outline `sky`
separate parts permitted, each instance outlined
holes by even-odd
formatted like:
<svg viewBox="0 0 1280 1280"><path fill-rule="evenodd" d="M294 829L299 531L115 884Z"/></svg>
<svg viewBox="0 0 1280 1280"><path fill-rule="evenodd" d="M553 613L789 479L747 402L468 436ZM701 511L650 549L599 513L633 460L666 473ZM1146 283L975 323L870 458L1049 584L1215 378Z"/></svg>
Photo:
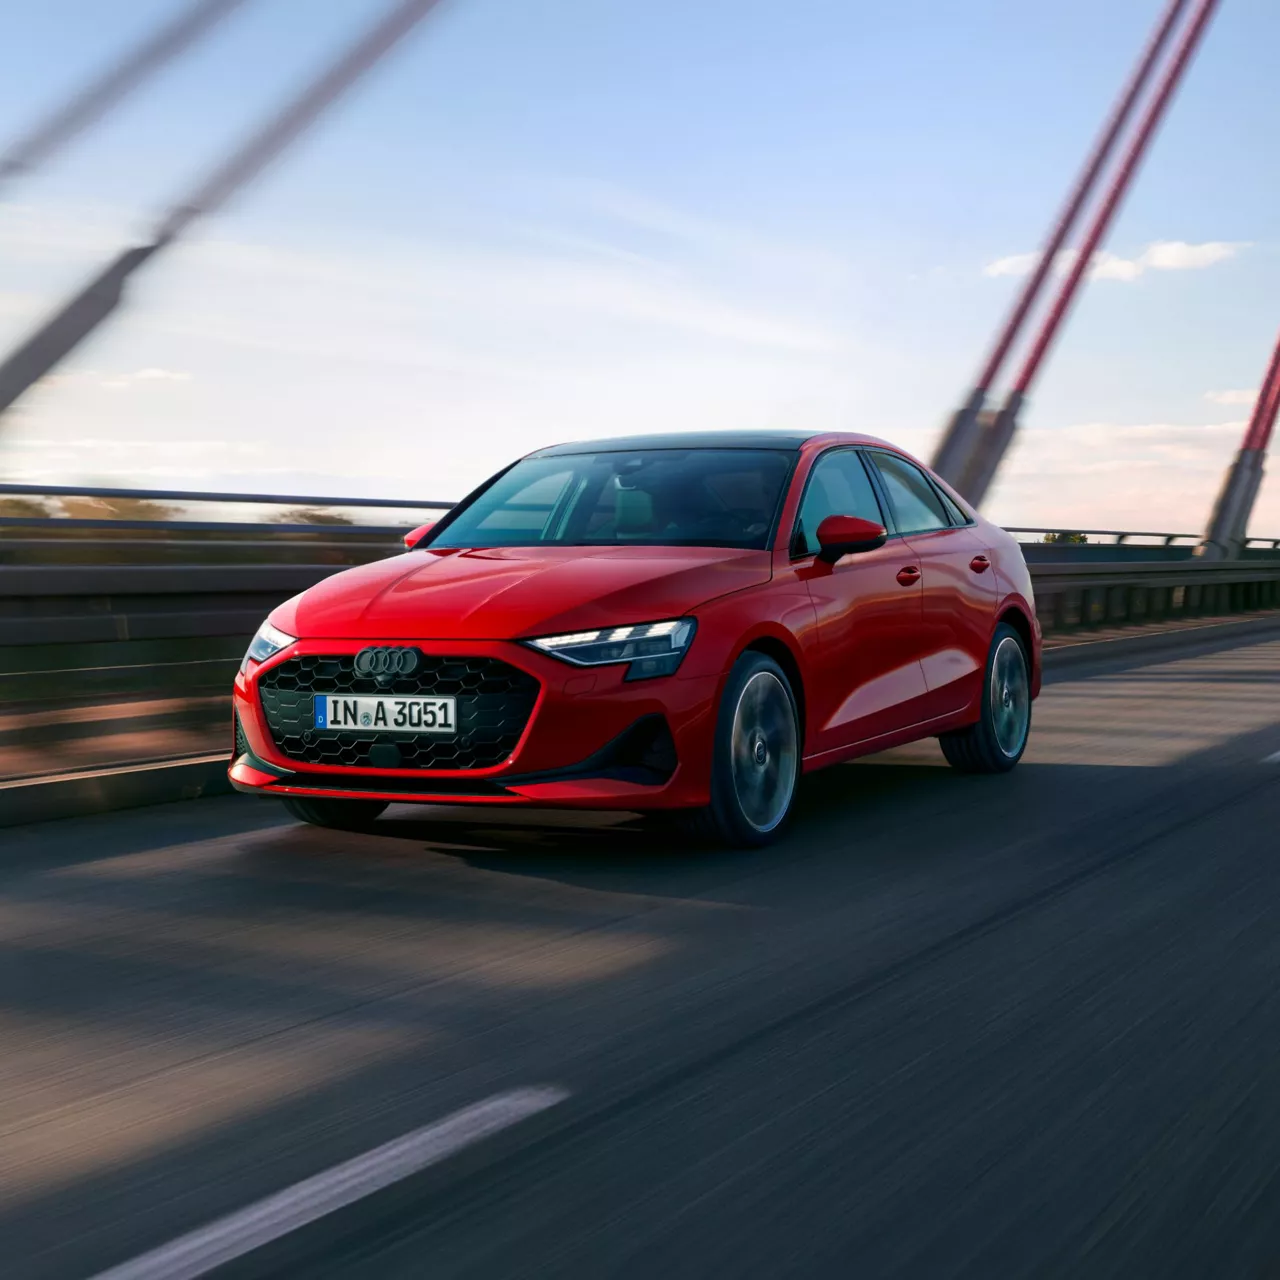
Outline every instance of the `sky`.
<svg viewBox="0 0 1280 1280"><path fill-rule="evenodd" d="M265 176L134 278L125 310L0 421L0 479L453 500L518 453L558 441L639 431L781 427L868 431L928 457L946 416L964 396L994 331L1165 0L542 0L449 0ZM1270 162L1280 91L1270 66L1280 22L1274 0L1225 0L1023 417L1023 428L985 507L1004 524L1199 531L1240 436L1280 321L1280 178ZM389 6L389 0L249 0L230 20L44 167L0 192L0 352L5 352L120 248L135 241L249 130ZM0 148L187 0L44 0L3 14ZM1280 478L1266 481L1250 531L1280 537Z"/></svg>

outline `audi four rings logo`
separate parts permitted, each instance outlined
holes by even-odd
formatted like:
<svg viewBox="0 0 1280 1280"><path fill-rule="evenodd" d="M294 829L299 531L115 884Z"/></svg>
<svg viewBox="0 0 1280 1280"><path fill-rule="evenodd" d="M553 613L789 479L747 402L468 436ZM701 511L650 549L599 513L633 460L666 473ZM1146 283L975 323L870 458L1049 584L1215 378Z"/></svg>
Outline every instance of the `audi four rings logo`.
<svg viewBox="0 0 1280 1280"><path fill-rule="evenodd" d="M360 650L354 658L354 669L357 674L363 676L376 676L409 675L417 668L419 659L416 651L410 648L371 647Z"/></svg>

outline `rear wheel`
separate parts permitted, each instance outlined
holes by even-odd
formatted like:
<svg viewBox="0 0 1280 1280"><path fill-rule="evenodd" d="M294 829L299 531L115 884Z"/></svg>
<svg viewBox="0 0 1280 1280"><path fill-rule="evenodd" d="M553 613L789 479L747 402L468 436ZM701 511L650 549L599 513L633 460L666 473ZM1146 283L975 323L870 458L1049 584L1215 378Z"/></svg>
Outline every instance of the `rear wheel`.
<svg viewBox="0 0 1280 1280"><path fill-rule="evenodd" d="M778 664L762 653L749 652L740 658L730 674L718 712L712 772L711 805L687 816L685 825L696 834L730 846L761 846L774 840L784 828L792 812L800 768L800 733L796 701L787 677Z"/></svg>
<svg viewBox="0 0 1280 1280"><path fill-rule="evenodd" d="M981 714L977 723L960 730L941 735L939 741L947 761L959 771L973 773L1003 773L1014 768L1023 755L1028 740L1031 715L1030 677L1027 657L1021 638L1013 628L1002 623L997 628L989 653L985 672Z"/></svg>
<svg viewBox="0 0 1280 1280"><path fill-rule="evenodd" d="M288 797L283 799L283 803L290 814L304 822L321 827L351 831L367 831L387 806L387 802L372 800L355 800L318 797Z"/></svg>

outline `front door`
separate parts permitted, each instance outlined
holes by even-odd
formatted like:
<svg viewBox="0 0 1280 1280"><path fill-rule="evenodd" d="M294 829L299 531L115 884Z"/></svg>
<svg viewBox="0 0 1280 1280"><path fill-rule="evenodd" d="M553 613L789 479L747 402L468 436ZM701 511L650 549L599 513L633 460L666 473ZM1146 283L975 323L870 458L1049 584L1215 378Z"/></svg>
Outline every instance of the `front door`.
<svg viewBox="0 0 1280 1280"><path fill-rule="evenodd" d="M817 526L829 515L858 516L890 527L860 452L841 447L822 454L812 467L792 537L791 552L799 578L806 583L816 611L816 651L808 656L813 688L807 688L808 754L819 754L866 742L925 719L928 692L920 657L923 590L919 556L903 538L892 536L880 549L846 556L833 565L818 558Z"/></svg>
<svg viewBox="0 0 1280 1280"><path fill-rule="evenodd" d="M880 450L868 453L881 476L896 525L918 557L922 575L921 660L929 693L929 717L947 715L973 705L982 682L997 604L997 586L988 548L961 512L945 499L919 468L906 459Z"/></svg>

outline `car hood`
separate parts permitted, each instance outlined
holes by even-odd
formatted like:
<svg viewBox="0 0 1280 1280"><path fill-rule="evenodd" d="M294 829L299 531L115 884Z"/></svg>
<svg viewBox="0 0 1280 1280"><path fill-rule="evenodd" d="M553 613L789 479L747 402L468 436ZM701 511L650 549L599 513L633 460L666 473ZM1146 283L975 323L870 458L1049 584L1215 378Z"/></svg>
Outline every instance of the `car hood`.
<svg viewBox="0 0 1280 1280"><path fill-rule="evenodd" d="M279 607L272 615L273 623L292 635L307 639L509 639L680 617L708 600L769 580L771 559L768 552L710 548L558 548L416 551L338 573Z"/></svg>

